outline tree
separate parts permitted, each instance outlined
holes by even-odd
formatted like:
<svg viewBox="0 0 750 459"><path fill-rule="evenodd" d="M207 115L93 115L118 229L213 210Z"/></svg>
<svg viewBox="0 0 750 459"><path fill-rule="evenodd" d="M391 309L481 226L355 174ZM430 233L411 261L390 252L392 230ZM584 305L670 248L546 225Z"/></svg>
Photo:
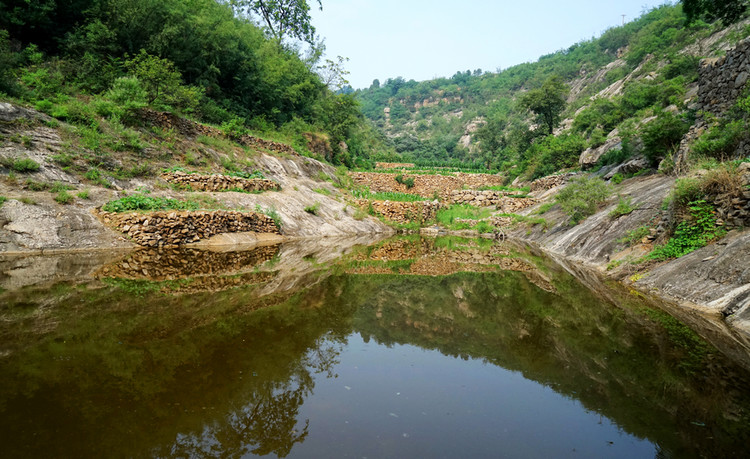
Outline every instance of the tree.
<svg viewBox="0 0 750 459"><path fill-rule="evenodd" d="M162 59L156 56L150 55L143 50L139 54L125 64L132 74L140 80L143 84L147 93L147 101L148 105L152 105L157 99L164 98L164 94L174 94L179 89L181 81L181 75L172 62L166 59Z"/></svg>
<svg viewBox="0 0 750 459"><path fill-rule="evenodd" d="M521 106L535 113L539 122L545 129L545 134L551 134L560 120L560 115L565 108L568 91L568 87L559 76L553 75L546 80L540 88L530 90L521 97L520 102Z"/></svg>
<svg viewBox="0 0 750 459"><path fill-rule="evenodd" d="M687 17L687 23L689 24L700 18L704 18L712 22L716 20L720 19L726 24L730 24L738 21L748 8L748 0L680 0L683 6L683 10Z"/></svg>
<svg viewBox="0 0 750 459"><path fill-rule="evenodd" d="M330 90L335 92L340 90L349 84L349 81L345 78L350 72L345 69L344 65L349 59L338 55L336 61L326 59L325 64L319 67L317 72L323 82L328 88Z"/></svg>
<svg viewBox="0 0 750 459"><path fill-rule="evenodd" d="M260 16L271 36L275 37L280 43L284 37L290 37L315 45L316 30L312 25L309 13L310 9L307 0L230 0L231 6L237 13ZM322 0L315 0L319 6L322 11Z"/></svg>

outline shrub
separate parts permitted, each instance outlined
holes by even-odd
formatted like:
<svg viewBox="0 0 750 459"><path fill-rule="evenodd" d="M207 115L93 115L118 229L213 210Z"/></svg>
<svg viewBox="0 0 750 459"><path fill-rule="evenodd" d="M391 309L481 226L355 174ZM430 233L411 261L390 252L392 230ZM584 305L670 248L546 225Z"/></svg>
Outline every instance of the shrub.
<svg viewBox="0 0 750 459"><path fill-rule="evenodd" d="M319 202L315 202L313 205L307 206L304 208L305 212L309 213L313 215L318 215L320 204Z"/></svg>
<svg viewBox="0 0 750 459"><path fill-rule="evenodd" d="M570 183L557 194L555 202L559 203L564 213L569 216L573 225L577 224L586 217L595 213L599 204L605 200L609 195L611 191L609 186L601 178L595 177L578 177L570 180Z"/></svg>
<svg viewBox="0 0 750 459"><path fill-rule="evenodd" d="M58 192L54 199L57 202L61 204L67 204L71 203L74 199L74 196L69 193L63 190Z"/></svg>
<svg viewBox="0 0 750 459"><path fill-rule="evenodd" d="M619 196L618 201L616 208L612 210L608 215L612 218L617 218L621 216L629 214L635 210L639 206L633 204L631 198L627 197Z"/></svg>
<svg viewBox="0 0 750 459"><path fill-rule="evenodd" d="M652 165L656 165L660 159L666 156L678 145L683 136L689 130L689 123L683 118L668 112L659 114L658 118L645 125L642 130L641 135L644 146L644 154L648 158Z"/></svg>
<svg viewBox="0 0 750 459"><path fill-rule="evenodd" d="M713 240L725 235L725 230L717 226L713 207L704 200L691 201L688 208L691 216L690 221L684 221L679 223L672 238L668 240L666 244L657 247L646 257L656 260L663 260L680 257L706 245Z"/></svg>
<svg viewBox="0 0 750 459"><path fill-rule="evenodd" d="M10 168L15 171L21 173L38 171L40 169L40 165L35 161L29 158L23 158L14 160L11 164Z"/></svg>
<svg viewBox="0 0 750 459"><path fill-rule="evenodd" d="M406 179L401 173L394 178L397 183L405 185L408 189L414 187L414 178L410 177L406 177Z"/></svg>
<svg viewBox="0 0 750 459"><path fill-rule="evenodd" d="M724 160L731 158L735 153L740 142L745 138L748 127L744 121L740 120L724 121L712 127L700 137L692 144L692 153L702 156Z"/></svg>

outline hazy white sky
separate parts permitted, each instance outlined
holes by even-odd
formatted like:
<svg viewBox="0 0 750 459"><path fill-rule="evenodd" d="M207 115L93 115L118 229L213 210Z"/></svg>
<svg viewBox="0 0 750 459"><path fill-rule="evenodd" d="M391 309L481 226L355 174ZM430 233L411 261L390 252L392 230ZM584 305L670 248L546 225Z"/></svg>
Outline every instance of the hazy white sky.
<svg viewBox="0 0 750 459"><path fill-rule="evenodd" d="M491 71L535 60L541 56L562 49L582 40L598 36L607 28L622 24L624 13L626 22L634 19L651 8L668 2L661 0L519 0L515 1L463 0L323 0L323 12L314 8L315 0L308 0L313 10L311 15L318 34L326 39L326 57L333 59L339 55L350 58L345 67L350 71L348 79L354 88L368 87L376 77L381 81L398 76L419 81L443 76L450 77L457 71L481 69Z"/></svg>

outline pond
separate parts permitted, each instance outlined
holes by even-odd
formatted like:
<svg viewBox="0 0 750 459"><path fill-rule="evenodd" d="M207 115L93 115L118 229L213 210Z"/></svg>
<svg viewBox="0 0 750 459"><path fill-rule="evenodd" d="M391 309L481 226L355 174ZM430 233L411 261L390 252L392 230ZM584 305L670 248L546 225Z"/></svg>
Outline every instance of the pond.
<svg viewBox="0 0 750 459"><path fill-rule="evenodd" d="M173 250L0 258L0 436L4 457L237 457L263 455L283 457L742 457L750 440L750 376L747 351L735 345L731 336L701 329L699 322L668 314L671 308L616 285L597 285L526 246L482 240L408 236L367 244L356 241L323 240L227 251Z"/></svg>

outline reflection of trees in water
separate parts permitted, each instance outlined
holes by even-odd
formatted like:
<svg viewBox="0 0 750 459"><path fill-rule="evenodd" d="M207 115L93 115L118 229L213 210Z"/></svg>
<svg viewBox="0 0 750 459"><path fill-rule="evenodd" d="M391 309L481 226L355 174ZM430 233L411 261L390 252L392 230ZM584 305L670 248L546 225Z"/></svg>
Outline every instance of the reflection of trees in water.
<svg viewBox="0 0 750 459"><path fill-rule="evenodd" d="M303 443L309 432L309 419L305 420L303 425L298 425L299 410L307 396L313 393L315 374L323 374L328 378L337 376L333 373L334 366L339 363L338 357L343 346L342 339L324 336L296 363L291 376L285 380L261 380L252 390L251 401L243 406L232 411L211 425L207 425L200 434L178 434L174 444L168 447L158 457L213 457L230 458L241 457L248 454L261 455L274 454L279 457L287 457L296 443ZM254 376L253 383L259 377Z"/></svg>

